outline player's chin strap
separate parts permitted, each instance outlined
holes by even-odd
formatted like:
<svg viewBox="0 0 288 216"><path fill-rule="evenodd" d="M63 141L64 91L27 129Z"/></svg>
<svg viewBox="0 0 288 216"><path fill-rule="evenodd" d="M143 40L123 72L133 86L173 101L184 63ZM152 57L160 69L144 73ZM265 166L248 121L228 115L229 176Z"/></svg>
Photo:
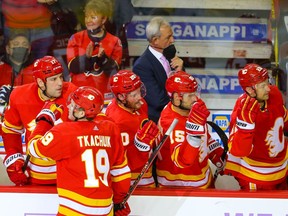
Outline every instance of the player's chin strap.
<svg viewBox="0 0 288 216"><path fill-rule="evenodd" d="M129 103L128 105L126 98L126 94L123 100L120 100L117 96L116 99L117 101L120 106L126 109L132 110L133 113L138 110L133 108L134 107L129 106Z"/></svg>
<svg viewBox="0 0 288 216"><path fill-rule="evenodd" d="M43 89L38 85L38 86L42 92L44 96L48 97L49 99L53 99L55 98L48 95L46 90L47 90L46 82L44 82L45 90L41 90Z"/></svg>
<svg viewBox="0 0 288 216"><path fill-rule="evenodd" d="M172 97L171 98L170 100L171 102L174 106L179 108L183 110L190 110L190 108L186 108L182 106L182 100L180 100L180 105L178 106L174 104Z"/></svg>
<svg viewBox="0 0 288 216"><path fill-rule="evenodd" d="M259 102L263 102L263 103L260 108L262 112L263 110L264 112L266 104L266 100L264 101L260 101L257 99L258 97L257 96L256 87L254 86L250 87L254 90L255 94L255 96L253 97L251 97L249 93L246 91L245 91L247 95L248 95L252 98L255 98L261 105L261 103Z"/></svg>
<svg viewBox="0 0 288 216"><path fill-rule="evenodd" d="M78 121L78 120L86 118L85 116L84 116L80 118L76 117L73 112L73 117L76 119L73 121Z"/></svg>
<svg viewBox="0 0 288 216"><path fill-rule="evenodd" d="M183 110L190 110L190 107L189 109L182 106L182 100L180 100L180 105L178 107Z"/></svg>
<svg viewBox="0 0 288 216"><path fill-rule="evenodd" d="M75 116L75 109L81 109L81 107L75 107L73 111L73 117L75 118L74 121L78 121L78 120L86 118L87 119L86 115L84 115L81 117L80 118ZM82 111L84 111L83 108Z"/></svg>

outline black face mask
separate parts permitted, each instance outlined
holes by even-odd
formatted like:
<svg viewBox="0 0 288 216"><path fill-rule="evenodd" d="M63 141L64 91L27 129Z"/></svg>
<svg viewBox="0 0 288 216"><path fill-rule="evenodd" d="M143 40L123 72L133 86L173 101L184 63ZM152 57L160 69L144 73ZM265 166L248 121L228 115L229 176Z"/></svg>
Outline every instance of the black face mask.
<svg viewBox="0 0 288 216"><path fill-rule="evenodd" d="M18 62L22 62L23 63L27 61L29 53L28 52L28 48L24 47L16 47L12 48L13 52L12 50L12 55L10 55L10 58Z"/></svg>
<svg viewBox="0 0 288 216"><path fill-rule="evenodd" d="M92 30L87 30L88 34L88 38L89 37L91 41L93 41L96 46L106 35L106 31L104 28L104 33L102 37L95 37L94 35L100 32L102 27L101 26L96 29ZM99 28L99 32L98 30Z"/></svg>
<svg viewBox="0 0 288 216"><path fill-rule="evenodd" d="M95 35L99 33L100 31L101 33L102 26L100 26L95 29L87 30L88 32L88 34Z"/></svg>
<svg viewBox="0 0 288 216"><path fill-rule="evenodd" d="M174 44L172 44L170 45L164 49L163 50L163 54L168 61L171 62L171 59L175 57L176 52L176 48L175 48Z"/></svg>

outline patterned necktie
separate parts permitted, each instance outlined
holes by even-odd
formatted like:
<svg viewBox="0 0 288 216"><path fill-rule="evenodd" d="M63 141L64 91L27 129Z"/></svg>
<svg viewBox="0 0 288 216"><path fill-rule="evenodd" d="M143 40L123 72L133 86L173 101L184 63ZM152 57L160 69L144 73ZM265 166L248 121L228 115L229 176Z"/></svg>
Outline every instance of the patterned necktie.
<svg viewBox="0 0 288 216"><path fill-rule="evenodd" d="M161 59L160 57L163 66L166 72L167 78L171 70L170 65L167 59L163 56L161 56Z"/></svg>

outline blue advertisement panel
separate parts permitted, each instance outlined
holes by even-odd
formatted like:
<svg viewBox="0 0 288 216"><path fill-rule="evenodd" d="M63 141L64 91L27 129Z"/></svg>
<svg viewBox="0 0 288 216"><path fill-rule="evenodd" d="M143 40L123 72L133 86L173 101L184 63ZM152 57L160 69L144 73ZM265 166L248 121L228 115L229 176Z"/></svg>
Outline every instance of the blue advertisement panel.
<svg viewBox="0 0 288 216"><path fill-rule="evenodd" d="M229 132L230 118L230 114L218 113L214 114L212 114L212 121L218 125L225 133L228 133ZM214 128L213 130L212 128L212 132L215 132Z"/></svg>
<svg viewBox="0 0 288 216"><path fill-rule="evenodd" d="M201 75L193 74L193 77L195 77L198 83L201 87L201 93L208 94L236 94L238 95L243 93L243 91L240 85L239 84L238 77L236 76L229 76L209 75Z"/></svg>
<svg viewBox="0 0 288 216"><path fill-rule="evenodd" d="M220 127L225 133L228 138L229 138L229 134L230 118L231 112L229 111L220 111L212 114L212 121ZM222 146L223 144L223 143L216 131L212 128L210 129L212 138L219 142Z"/></svg>
<svg viewBox="0 0 288 216"><path fill-rule="evenodd" d="M217 23L213 22L199 22L201 21L193 22L190 21L180 22L179 21L175 22L171 21L170 23L173 30L175 40L210 41L223 41L233 42L231 41L240 42L252 42L256 43L261 42L267 42L267 24L263 23L229 23L221 22ZM149 21L143 20L139 21L132 21L127 27L127 39L137 39L146 40L146 36L145 29L148 22Z"/></svg>

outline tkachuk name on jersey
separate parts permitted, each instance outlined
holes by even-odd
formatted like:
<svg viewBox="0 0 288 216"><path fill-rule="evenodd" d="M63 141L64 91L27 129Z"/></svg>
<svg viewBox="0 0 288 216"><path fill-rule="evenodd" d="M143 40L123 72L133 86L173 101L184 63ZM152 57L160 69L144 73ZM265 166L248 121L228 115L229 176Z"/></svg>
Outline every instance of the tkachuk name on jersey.
<svg viewBox="0 0 288 216"><path fill-rule="evenodd" d="M110 140L110 136L94 135L87 135L85 136L78 136L77 138L79 141L80 147L94 146L105 147L111 147Z"/></svg>

